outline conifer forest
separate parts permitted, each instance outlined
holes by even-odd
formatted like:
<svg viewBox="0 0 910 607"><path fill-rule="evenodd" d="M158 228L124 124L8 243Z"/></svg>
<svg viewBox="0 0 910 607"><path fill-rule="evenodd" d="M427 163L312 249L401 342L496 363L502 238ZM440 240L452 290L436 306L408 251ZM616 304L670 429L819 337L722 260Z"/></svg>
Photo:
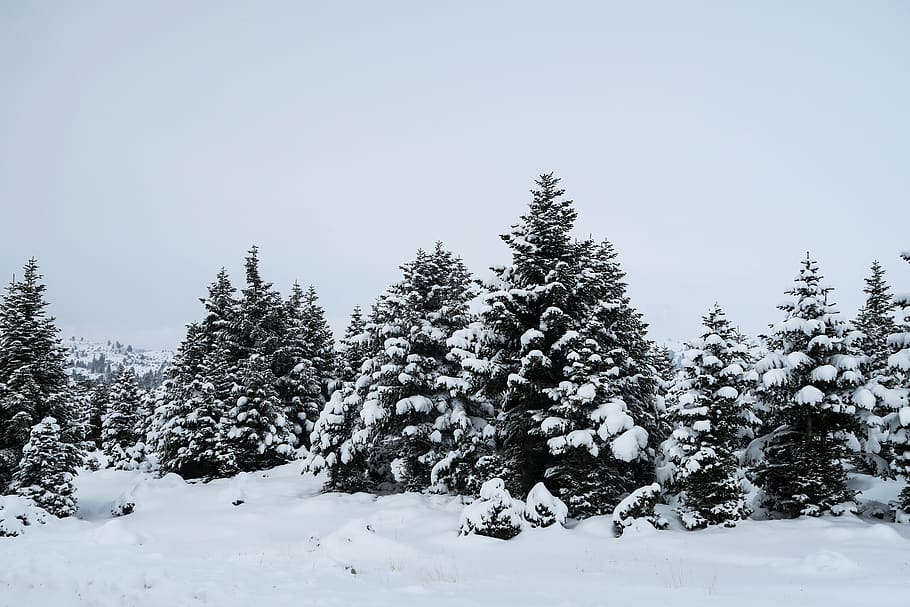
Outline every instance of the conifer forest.
<svg viewBox="0 0 910 607"><path fill-rule="evenodd" d="M849 4L802 0L787 4L631 3L295 4L52 2L0 10L0 265L6 274L0 287L0 607L495 606L822 607L891 605L910 594L910 112L910 12L901 3Z"/></svg>

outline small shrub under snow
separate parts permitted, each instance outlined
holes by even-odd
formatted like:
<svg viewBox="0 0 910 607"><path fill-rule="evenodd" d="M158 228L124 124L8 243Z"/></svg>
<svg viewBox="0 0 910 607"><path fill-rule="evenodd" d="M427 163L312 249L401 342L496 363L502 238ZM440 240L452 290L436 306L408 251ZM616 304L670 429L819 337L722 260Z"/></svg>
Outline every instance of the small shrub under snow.
<svg viewBox="0 0 910 607"><path fill-rule="evenodd" d="M614 510L612 518L615 530L621 535L627 529L634 526L639 527L643 524L656 529L663 529L668 526L668 522L655 512L655 506L660 499L661 487L657 482L635 490L618 504Z"/></svg>
<svg viewBox="0 0 910 607"><path fill-rule="evenodd" d="M568 512L566 504L549 492L543 482L535 484L528 495L525 510L525 518L532 527L546 528L554 524L565 525Z"/></svg>
<svg viewBox="0 0 910 607"><path fill-rule="evenodd" d="M26 527L45 524L50 516L47 511L39 507L30 499L18 496L10 495L0 497L0 537L16 537L25 532Z"/></svg>
<svg viewBox="0 0 910 607"><path fill-rule="evenodd" d="M465 535L475 534L502 539L510 539L521 532L523 524L524 504L519 500L513 500L505 488L503 480L499 478L494 478L484 483L480 491L480 498L465 507L461 515L460 534Z"/></svg>

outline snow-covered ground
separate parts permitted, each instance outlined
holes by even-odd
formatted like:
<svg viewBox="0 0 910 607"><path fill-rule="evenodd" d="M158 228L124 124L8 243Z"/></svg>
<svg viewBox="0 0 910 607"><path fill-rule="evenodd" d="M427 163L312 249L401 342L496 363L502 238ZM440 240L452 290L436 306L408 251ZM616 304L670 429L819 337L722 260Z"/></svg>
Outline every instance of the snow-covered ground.
<svg viewBox="0 0 910 607"><path fill-rule="evenodd" d="M852 515L790 521L748 521L735 528L688 532L676 529L614 538L609 517L592 518L566 529L527 530L511 541L456 535L462 502L457 498L405 494L386 496L319 494L320 480L299 474L299 463L207 484L188 484L174 474L158 479L139 473L107 470L79 475L79 518L52 521L15 538L0 538L0 603L3 607L92 605L159 606L398 605L520 605L524 606L663 605L810 606L895 604L910 593L910 530L905 526L862 519ZM899 491L898 483L863 480L866 500L886 502ZM109 512L113 504L130 493L136 505L132 514L114 519Z"/></svg>

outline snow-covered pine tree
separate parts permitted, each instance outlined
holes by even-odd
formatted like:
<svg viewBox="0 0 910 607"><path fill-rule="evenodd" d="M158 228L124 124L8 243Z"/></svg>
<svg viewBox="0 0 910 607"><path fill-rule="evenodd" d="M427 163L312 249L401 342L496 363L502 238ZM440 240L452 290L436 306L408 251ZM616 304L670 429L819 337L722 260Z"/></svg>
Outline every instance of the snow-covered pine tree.
<svg viewBox="0 0 910 607"><path fill-rule="evenodd" d="M264 469L290 461L294 455L294 440L274 386L274 378L268 358L263 355L254 354L240 363L234 388L235 405L226 413L230 424L226 439L233 451L237 468L246 472Z"/></svg>
<svg viewBox="0 0 910 607"><path fill-rule="evenodd" d="M30 499L38 506L57 517L68 517L75 513L77 503L73 481L76 474L76 469L81 457L76 447L62 440L60 427L54 418L46 417L31 429L29 440L23 448L22 458L13 478L13 486L19 495Z"/></svg>
<svg viewBox="0 0 910 607"><path fill-rule="evenodd" d="M703 318L705 331L698 340L685 344L681 354L683 370L670 389L667 417L673 428L672 435L661 445L668 464L672 488L680 492L680 514L685 527L691 529L720 524L731 526L749 514L740 477L738 453L754 435L753 430L759 423L752 410L751 389L758 378L753 368L749 346L730 322L719 305L715 304Z"/></svg>
<svg viewBox="0 0 910 607"><path fill-rule="evenodd" d="M881 378L882 386L887 392L888 396L885 403L891 410L884 420L889 430L888 442L893 454L892 471L906 479L910 479L910 293L897 298L896 303L901 309L900 320L887 340L891 352L888 358L888 375ZM910 484L900 494L896 519L901 522L910 522ZM910 262L910 250L901 254L905 261Z"/></svg>
<svg viewBox="0 0 910 607"><path fill-rule="evenodd" d="M638 312L631 307L613 246L608 242L583 241L577 244L580 264L573 295L566 308L574 311L574 323L557 343L564 358L562 369L565 379L548 392L554 401L539 427L555 460L546 473L546 477L568 504L574 516L581 517L609 513L624 494L653 479L653 447L661 436L658 411L664 405L658 394L660 384L652 364L652 345L645 337L647 327Z"/></svg>
<svg viewBox="0 0 910 607"><path fill-rule="evenodd" d="M887 366L887 359L890 353L887 341L889 336L895 331L894 311L896 307L891 294L889 286L885 280L884 270L877 260L872 263L870 276L865 279L866 286L863 290L866 295L865 303L861 308L854 323L855 327L864 334L859 344L861 348L869 357L869 366L873 371L883 369Z"/></svg>
<svg viewBox="0 0 910 607"><path fill-rule="evenodd" d="M351 493L371 490L375 485L374 479L368 474L367 455L364 450L355 448L351 439L356 429L362 427L360 415L362 400L353 384L347 383L335 390L315 423L311 438L309 453L304 465L304 473L318 474L324 471L328 476L323 490Z"/></svg>
<svg viewBox="0 0 910 607"><path fill-rule="evenodd" d="M459 397L453 395L444 379L458 371L457 365L448 359L447 337L468 323L469 275L462 261L438 243L433 254L420 250L414 260L402 266L403 278L385 291L373 307L363 338L351 334L352 345L366 346L368 355L353 383L345 382L326 407L316 426L309 468L315 470L327 468L331 476L328 488L375 489L381 487L424 491L435 481L439 490L448 489L430 475L437 463L452 453L455 444L472 423Z"/></svg>
<svg viewBox="0 0 910 607"><path fill-rule="evenodd" d="M866 300L856 317L855 326L865 334L859 343L862 350L870 358L864 368L868 380L867 387L876 397L875 406L870 410L862 409L860 413L862 430L859 434L862 446L857 463L859 468L870 473L889 476L893 452L887 443L884 419L890 412L894 393L889 384L890 370L886 361L890 352L887 341L889 335L895 331L894 311L896 306L884 277L884 271L878 261L874 261L871 268L871 274L865 281Z"/></svg>
<svg viewBox="0 0 910 607"><path fill-rule="evenodd" d="M875 401L865 387L861 368L865 358L856 348L863 334L838 317L837 306L829 301L830 288L822 285L817 263L807 256L793 289L787 292L792 300L779 307L786 315L782 322L772 325L772 334L766 338L768 354L755 364L761 379L758 395L768 410L766 424L772 432L765 446L764 460L754 471L755 479L764 491L764 502L770 511L784 516L819 515L836 505L853 500L854 492L848 488L843 462L847 455L845 435L858 430L857 408L871 408Z"/></svg>
<svg viewBox="0 0 910 607"><path fill-rule="evenodd" d="M452 356L461 362L464 380L477 400L488 400L501 411L498 422L504 455L500 473L515 491L525 492L545 478L568 505L574 517L607 512L622 495L650 478L649 431L658 426L654 397L657 385L650 359L650 343L643 337L646 327L627 300L622 272L609 242L574 241L570 235L576 216L571 200L565 199L553 174L540 176L528 212L503 239L512 251L512 266L493 268L494 277L484 285L479 323L452 336Z"/></svg>
<svg viewBox="0 0 910 607"><path fill-rule="evenodd" d="M286 306L272 284L263 280L259 271L258 248L253 246L245 259L246 281L232 330L240 356L232 390L233 405L228 412L228 443L232 448L237 466L242 471L251 471L287 462L292 458L296 440L277 391L276 356L287 334L288 316Z"/></svg>
<svg viewBox="0 0 910 607"><path fill-rule="evenodd" d="M89 397L86 426L86 438L92 444L95 449L101 449L101 429L103 417L109 406L109 385L102 381L95 381Z"/></svg>
<svg viewBox="0 0 910 607"><path fill-rule="evenodd" d="M311 312L308 308L307 294L296 281L287 302L287 312L286 333L281 345L273 357L273 368L278 378L276 386L289 427L298 444L308 445L313 425L325 403L323 381L328 382L328 378L322 378L317 370L311 333L312 328L307 325L312 320ZM325 353L321 349L318 359L325 373L323 358Z"/></svg>
<svg viewBox="0 0 910 607"><path fill-rule="evenodd" d="M187 325L187 331L166 373L166 377L163 387L164 395L163 404L156 409L153 418L150 440L154 445L163 471L183 474L181 465L182 455L191 439L191 432L186 426L186 419L196 409L192 400L198 396L203 360L206 354L207 346L204 332L200 324L195 322Z"/></svg>
<svg viewBox="0 0 910 607"><path fill-rule="evenodd" d="M336 359L334 376L337 383L332 388L340 388L342 384L353 384L359 375L362 365L369 356L368 337L365 333L366 325L360 305L355 305L352 312L338 351L336 355Z"/></svg>
<svg viewBox="0 0 910 607"><path fill-rule="evenodd" d="M273 354L278 350L285 335L285 327L287 314L285 305L279 293L274 289L272 284L263 280L259 270L258 247L253 246L245 259L246 284L242 291L242 297L239 303L237 313L233 319L234 325L232 332L236 340L239 358L243 358L255 355L265 356L270 365Z"/></svg>
<svg viewBox="0 0 910 607"><path fill-rule="evenodd" d="M468 309L470 275L461 260L438 243L433 253L418 251L415 260L402 266L403 278L380 297L367 329L375 349L363 368L365 373L356 383L363 400L362 414L363 430L354 434L354 447L368 452L372 476L409 490L416 491L430 489L432 469L455 448L456 434L472 431L463 401L448 388L446 379L459 371L457 366L448 357L447 337L467 326L471 319Z"/></svg>
<svg viewBox="0 0 910 607"><path fill-rule="evenodd" d="M328 387L334 377L334 363L335 359L334 336L325 317L325 311L319 303L318 295L314 286L310 285L303 295L299 309L301 314L300 318L304 341L307 345L308 357L312 365L324 397L328 394Z"/></svg>
<svg viewBox="0 0 910 607"><path fill-rule="evenodd" d="M26 263L22 279L10 282L0 304L0 493L4 492L19 462L23 446L28 440L31 427L45 417L53 416L63 428L69 428L70 418L64 350L53 318L46 315L45 287L36 261L33 257ZM64 431L64 439L71 442L71 438Z"/></svg>
<svg viewBox="0 0 910 607"><path fill-rule="evenodd" d="M110 400L108 408L103 418L101 435L103 452L108 461L108 465L117 468L129 467L133 457L131 450L139 440L136 431L141 395L133 368L120 366L116 374L109 395Z"/></svg>

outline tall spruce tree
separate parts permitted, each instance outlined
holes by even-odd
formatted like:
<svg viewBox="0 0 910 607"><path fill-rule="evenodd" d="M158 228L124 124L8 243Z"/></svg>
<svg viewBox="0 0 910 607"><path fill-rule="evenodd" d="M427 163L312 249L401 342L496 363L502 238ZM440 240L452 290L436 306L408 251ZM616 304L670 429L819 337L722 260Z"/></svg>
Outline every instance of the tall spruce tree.
<svg viewBox="0 0 910 607"><path fill-rule="evenodd" d="M0 304L0 494L6 488L17 466L32 426L47 416L53 416L62 428L68 428L71 420L65 368L65 351L58 336L59 331L46 312L45 287L36 260L32 257L25 266L22 279L10 282ZM71 442L72 438L64 431L64 439Z"/></svg>
<svg viewBox="0 0 910 607"><path fill-rule="evenodd" d="M363 364L369 356L369 350L366 342L368 338L365 333L366 324L360 306L355 304L343 337L340 343L340 349L336 354L336 359L334 375L337 381L334 388L341 388L337 383L353 383L359 374Z"/></svg>
<svg viewBox="0 0 910 607"><path fill-rule="evenodd" d="M768 354L756 364L756 370L761 376L760 397L768 408L769 426L773 431L765 447L764 460L753 473L765 495L765 505L773 512L784 516L819 515L840 503L851 501L855 494L848 487L843 463L847 455L844 435L858 430L857 407L870 408L873 401L865 387L861 367L866 357L857 349L863 335L840 318L836 305L828 301L831 288L823 286L817 263L807 255L793 289L787 292L791 300L779 307L785 312L785 320L771 326L773 332L766 338Z"/></svg>
<svg viewBox="0 0 910 607"><path fill-rule="evenodd" d="M249 471L286 462L292 457L296 440L277 391L278 353L287 334L288 319L284 302L269 282L263 280L259 271L258 248L253 246L245 259L246 281L233 330L240 356L232 390L233 405L228 412L229 428L227 438L235 454L235 460L240 470Z"/></svg>
<svg viewBox="0 0 910 607"><path fill-rule="evenodd" d="M685 344L681 354L682 372L670 388L668 418L673 428L672 434L662 445L665 459L669 463L671 486L680 493L680 513L684 525L690 530L720 524L731 526L749 514L740 477L738 453L754 435L753 430L759 423L752 410L751 388L758 379L753 367L749 346L716 303L703 318L705 331L698 340Z"/></svg>
<svg viewBox="0 0 910 607"><path fill-rule="evenodd" d="M273 367L278 378L277 389L283 405L285 416L298 443L309 445L309 436L314 422L325 403L325 391L331 372L325 369L332 363L331 355L326 359L326 346L331 346L330 337L326 337L327 326L321 309L316 302L315 290L305 292L296 281L286 304L287 310L286 334L281 346L275 354ZM315 318L318 314L323 331L314 331ZM318 313L311 308L318 307Z"/></svg>
<svg viewBox="0 0 910 607"><path fill-rule="evenodd" d="M525 493L544 479L569 506L575 517L606 512L650 474L649 432L658 426L654 400L657 384L649 359L650 343L644 338L645 325L626 299L623 276L609 242L575 241L570 234L577 214L552 173L538 178L528 213L502 238L512 251L512 266L493 268L494 277L484 287L479 323L452 337L452 356L461 362L465 381L476 400L487 400L499 410L499 437L505 453L500 472L515 493Z"/></svg>
<svg viewBox="0 0 910 607"><path fill-rule="evenodd" d="M896 304L901 308L900 321L896 324L895 331L886 339L891 352L888 358L888 372L880 378L885 404L890 410L885 419L889 431L888 442L893 454L892 471L906 479L910 479L910 293L897 298ZM910 523L910 485L901 492L898 505L897 521ZM904 260L910 263L910 250L901 254Z"/></svg>
<svg viewBox="0 0 910 607"><path fill-rule="evenodd" d="M458 434L468 422L462 401L450 391L441 379L457 372L456 365L447 359L449 349L445 341L453 332L466 326L470 319L467 307L470 277L462 261L437 243L434 253L418 251L416 259L402 266L403 279L389 288L377 300L365 329L371 351L353 384L330 402L317 426L324 437L314 434L313 464L323 464L333 477L330 489L343 485L359 489L379 487L424 490L431 488L433 468L452 451ZM350 409L359 409L359 419L350 419ZM339 441L338 430L348 431L347 439ZM345 467L362 467L362 470L344 470Z"/></svg>
<svg viewBox="0 0 910 607"><path fill-rule="evenodd" d="M870 473L889 476L891 463L894 457L892 447L886 442L886 431L884 419L890 412L890 401L894 392L888 388L890 372L887 362L889 351L887 339L895 330L894 310L896 306L884 277L884 271L878 261L874 261L871 268L871 275L865 279L866 300L856 317L855 326L865 334L859 344L862 350L870 358L864 368L868 382L867 387L876 399L875 405L871 410L863 409L860 413L862 427L859 436L863 447L857 462L859 468Z"/></svg>
<svg viewBox="0 0 910 607"><path fill-rule="evenodd" d="M118 468L129 468L135 456L131 451L140 439L136 431L139 420L139 411L141 396L135 373L132 367L121 366L116 373L109 395L109 406L103 418L101 432L102 448L109 465Z"/></svg>
<svg viewBox="0 0 910 607"><path fill-rule="evenodd" d="M305 292L301 301L300 310L304 341L306 345L309 359L316 374L322 393L326 397L329 384L334 376L334 364L335 354L333 333L326 320L324 308L319 304L318 295L314 286L310 285Z"/></svg>
<svg viewBox="0 0 910 607"><path fill-rule="evenodd" d="M870 276L865 279L866 286L863 290L866 295L866 301L859 311L854 324L864 335L860 343L860 347L870 358L869 363L870 367L873 371L884 369L887 365L887 359L890 353L887 341L888 337L895 331L894 311L896 307L889 286L885 280L884 271L878 261L873 261Z"/></svg>

